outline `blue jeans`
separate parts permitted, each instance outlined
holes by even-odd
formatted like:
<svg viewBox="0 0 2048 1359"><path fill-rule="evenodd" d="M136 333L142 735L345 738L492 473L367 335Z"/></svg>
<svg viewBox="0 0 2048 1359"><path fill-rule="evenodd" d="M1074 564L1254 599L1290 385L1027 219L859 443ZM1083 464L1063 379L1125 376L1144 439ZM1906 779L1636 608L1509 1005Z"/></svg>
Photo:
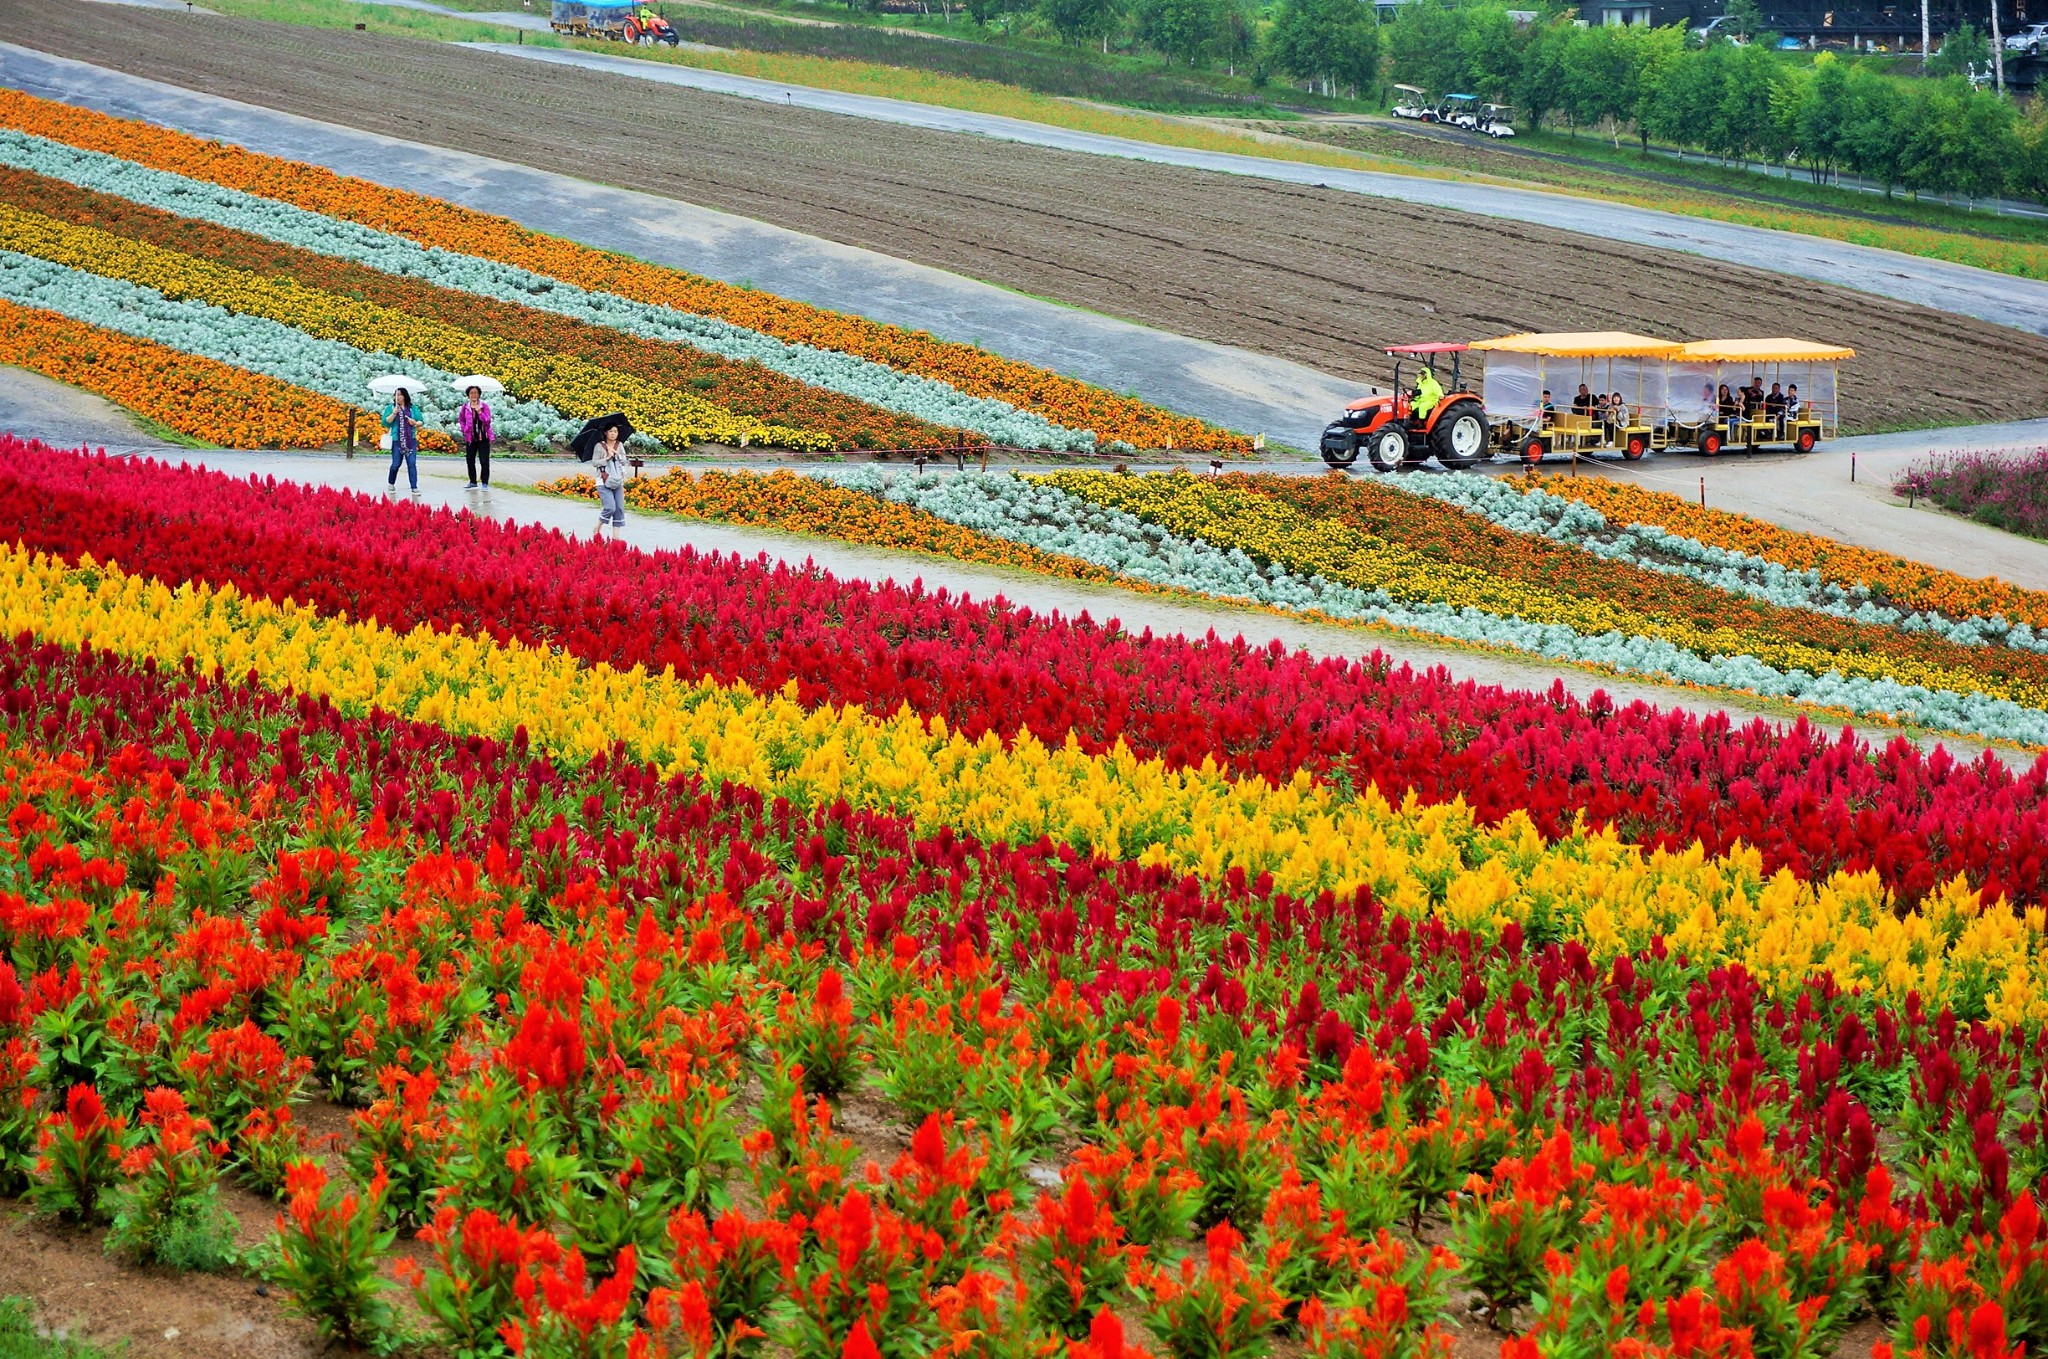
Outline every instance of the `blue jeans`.
<svg viewBox="0 0 2048 1359"><path fill-rule="evenodd" d="M600 524L612 522L622 526L625 522L623 498L623 487L607 486L598 487L601 507Z"/></svg>
<svg viewBox="0 0 2048 1359"><path fill-rule="evenodd" d="M410 489L418 490L417 469L417 448L399 449L394 447L387 481L387 485L395 485L401 461L407 470Z"/></svg>

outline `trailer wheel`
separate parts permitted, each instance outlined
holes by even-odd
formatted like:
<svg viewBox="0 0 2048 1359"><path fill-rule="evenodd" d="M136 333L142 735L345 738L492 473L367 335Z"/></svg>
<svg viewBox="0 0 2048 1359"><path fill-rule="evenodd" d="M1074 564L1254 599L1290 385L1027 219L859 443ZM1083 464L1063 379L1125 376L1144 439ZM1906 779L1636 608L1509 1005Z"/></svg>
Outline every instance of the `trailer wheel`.
<svg viewBox="0 0 2048 1359"><path fill-rule="evenodd" d="M1799 432L1795 439L1795 448L1802 453L1811 452L1817 444L1818 440L1816 433L1810 429L1804 429Z"/></svg>
<svg viewBox="0 0 2048 1359"><path fill-rule="evenodd" d="M1724 443L1723 436L1716 430L1711 429L1704 431L1700 435L1698 447L1701 454L1705 456L1716 456L1721 450Z"/></svg>
<svg viewBox="0 0 2048 1359"><path fill-rule="evenodd" d="M1399 470L1409 455L1407 434L1398 423L1390 423L1366 436L1365 449L1369 462L1378 472L1389 473Z"/></svg>
<svg viewBox="0 0 2048 1359"><path fill-rule="evenodd" d="M1640 460L1647 450L1647 441L1643 435L1631 435L1627 440L1623 450L1624 458L1630 461Z"/></svg>
<svg viewBox="0 0 2048 1359"><path fill-rule="evenodd" d="M1526 466L1533 467L1540 463L1545 455L1545 449L1541 438L1531 434L1521 445L1521 456Z"/></svg>

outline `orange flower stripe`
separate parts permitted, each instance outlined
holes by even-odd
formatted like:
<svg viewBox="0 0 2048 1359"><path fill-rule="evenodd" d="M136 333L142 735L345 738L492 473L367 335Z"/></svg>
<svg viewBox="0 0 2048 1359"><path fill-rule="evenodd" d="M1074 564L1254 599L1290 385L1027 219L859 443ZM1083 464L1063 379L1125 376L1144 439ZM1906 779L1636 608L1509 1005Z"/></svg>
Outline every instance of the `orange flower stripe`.
<svg viewBox="0 0 2048 1359"><path fill-rule="evenodd" d="M1829 582L1846 587L1862 587L1898 603L1956 618L1997 615L2038 628L2048 626L2048 593L2015 586L1994 577L1972 578L1887 553L1788 529L1738 513L1701 507L1677 495L1597 478L1552 478L1540 480L1543 491L1590 505L1616 524L1647 523L1720 547L1746 552L1795 569L1813 569Z"/></svg>
<svg viewBox="0 0 2048 1359"><path fill-rule="evenodd" d="M962 392L1001 400L1059 423L1139 447L1248 452L1251 442L1242 436L1085 383L962 344L666 268L530 230L504 218L181 132L44 100L17 90L0 90L0 125L256 194L458 252L487 257L595 290L714 317L791 342L840 351L947 382Z"/></svg>
<svg viewBox="0 0 2048 1359"><path fill-rule="evenodd" d="M830 538L858 544L926 552L956 560L984 563L1081 580L1112 581L1139 589L1148 588L1139 582L1123 580L1112 570L1083 560L1022 545L950 523L928 512L780 469L768 474L706 470L696 475L677 467L658 477L628 481L627 500L638 508L712 522L763 526L786 532ZM539 491L595 500L595 482L584 474L538 484Z"/></svg>
<svg viewBox="0 0 2048 1359"><path fill-rule="evenodd" d="M323 395L212 360L96 328L52 312L0 301L0 364L27 368L93 393L172 428L218 446L252 448L307 448L339 444L347 435L349 406ZM374 445L383 427L374 416L358 414L357 437Z"/></svg>

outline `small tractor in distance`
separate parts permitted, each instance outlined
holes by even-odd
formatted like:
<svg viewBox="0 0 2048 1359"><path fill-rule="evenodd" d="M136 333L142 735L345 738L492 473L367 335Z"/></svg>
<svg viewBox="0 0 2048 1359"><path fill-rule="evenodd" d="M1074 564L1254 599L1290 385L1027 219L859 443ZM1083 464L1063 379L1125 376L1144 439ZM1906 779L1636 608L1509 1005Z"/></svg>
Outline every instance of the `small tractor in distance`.
<svg viewBox="0 0 2048 1359"><path fill-rule="evenodd" d="M1390 347L1385 352L1395 359L1393 394L1350 401L1343 416L1324 430L1320 443L1321 456L1330 467L1350 467L1362 451L1376 471L1391 472L1404 465L1420 464L1433 455L1447 470L1469 468L1488 455L1491 432L1481 397L1462 388L1460 357L1469 347L1462 343L1429 343ZM1435 406L1419 417L1413 413L1413 385L1404 379L1404 360L1415 365L1405 371L1419 379L1425 366L1433 373L1437 355L1450 355L1451 376Z"/></svg>

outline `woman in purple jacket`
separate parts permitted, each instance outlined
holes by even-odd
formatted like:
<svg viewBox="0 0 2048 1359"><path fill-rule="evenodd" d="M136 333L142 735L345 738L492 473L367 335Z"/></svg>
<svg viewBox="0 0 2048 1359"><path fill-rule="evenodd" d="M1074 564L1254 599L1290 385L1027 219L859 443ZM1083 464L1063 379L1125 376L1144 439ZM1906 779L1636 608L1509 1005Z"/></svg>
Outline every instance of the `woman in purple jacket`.
<svg viewBox="0 0 2048 1359"><path fill-rule="evenodd" d="M472 384L465 392L466 399L459 412L458 427L465 446L465 459L469 489L478 488L481 470L481 485L488 488L490 447L493 434L491 408L483 401L481 387Z"/></svg>

